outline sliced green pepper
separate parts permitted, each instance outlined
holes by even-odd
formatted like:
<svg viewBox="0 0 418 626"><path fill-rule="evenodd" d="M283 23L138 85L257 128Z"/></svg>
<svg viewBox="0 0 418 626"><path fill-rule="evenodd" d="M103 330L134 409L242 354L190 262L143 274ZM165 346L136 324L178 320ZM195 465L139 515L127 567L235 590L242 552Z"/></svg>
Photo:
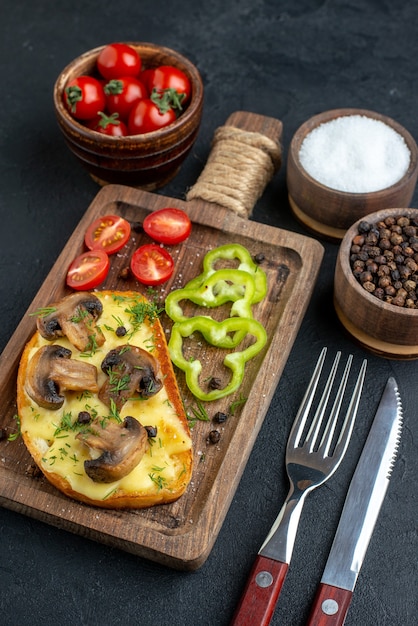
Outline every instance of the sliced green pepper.
<svg viewBox="0 0 418 626"><path fill-rule="evenodd" d="M255 282L252 275L242 270L223 269L212 273L201 282L191 287L189 282L184 288L173 291L167 296L165 303L165 309L168 316L175 322L181 322L189 319L184 313L179 303L183 300L188 300L203 307L214 308L229 302L233 302L230 312L230 317L239 317L252 318L251 306L254 301L255 287Z"/></svg>
<svg viewBox="0 0 418 626"><path fill-rule="evenodd" d="M240 262L236 269L244 271L253 276L255 284L255 291L253 303L260 302L265 296L267 292L267 278L265 273L253 260L248 250L240 244L235 243L220 246L209 251L205 256L203 260L203 272L198 276L187 283L185 289L192 289L196 288L207 279L207 277L217 271L215 267L216 262L222 259L231 260L237 258Z"/></svg>
<svg viewBox="0 0 418 626"><path fill-rule="evenodd" d="M260 352L267 342L267 335L263 326L254 319L238 318L228 318L220 322L203 316L196 316L185 321L174 323L168 345L171 358L174 364L185 373L186 382L191 392L199 399L203 401L213 401L226 396L236 391L242 383L246 362ZM257 340L244 350L228 353L222 362L232 373L230 381L224 388L211 390L206 392L200 387L199 378L202 368L200 360L187 360L183 353L183 339L193 334L195 332L200 332L209 343L221 347L230 347L229 342L232 333L245 335L250 334Z"/></svg>

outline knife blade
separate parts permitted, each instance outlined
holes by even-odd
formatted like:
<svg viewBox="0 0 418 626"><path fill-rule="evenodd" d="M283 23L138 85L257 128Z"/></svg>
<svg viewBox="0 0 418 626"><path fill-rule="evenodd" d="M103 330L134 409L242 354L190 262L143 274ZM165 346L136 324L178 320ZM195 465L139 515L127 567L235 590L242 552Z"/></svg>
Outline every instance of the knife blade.
<svg viewBox="0 0 418 626"><path fill-rule="evenodd" d="M375 416L348 490L343 509L330 552L311 611L307 626L340 626L344 624L358 576L385 496L396 458L400 440L403 419L401 399L395 378L389 377Z"/></svg>

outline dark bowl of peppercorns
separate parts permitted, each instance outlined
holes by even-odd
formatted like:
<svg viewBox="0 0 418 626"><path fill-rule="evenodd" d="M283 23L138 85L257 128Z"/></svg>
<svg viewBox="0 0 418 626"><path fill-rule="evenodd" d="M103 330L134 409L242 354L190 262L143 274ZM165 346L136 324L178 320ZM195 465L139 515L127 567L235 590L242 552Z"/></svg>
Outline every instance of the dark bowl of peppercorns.
<svg viewBox="0 0 418 626"><path fill-rule="evenodd" d="M395 359L418 359L418 209L410 208L391 208L370 214L359 220L348 229L340 245L336 263L334 283L334 303L337 314L344 327L362 346L383 357Z"/></svg>

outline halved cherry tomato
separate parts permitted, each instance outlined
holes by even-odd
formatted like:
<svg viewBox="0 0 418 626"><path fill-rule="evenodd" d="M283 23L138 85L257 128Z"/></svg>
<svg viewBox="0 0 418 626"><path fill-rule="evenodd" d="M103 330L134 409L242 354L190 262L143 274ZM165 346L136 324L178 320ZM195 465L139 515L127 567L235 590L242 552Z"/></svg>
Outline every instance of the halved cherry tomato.
<svg viewBox="0 0 418 626"><path fill-rule="evenodd" d="M131 270L136 279L140 282L145 285L153 286L161 284L167 281L173 273L174 269L174 260L167 250L156 244L145 244L137 249L132 256L131 261Z"/></svg>
<svg viewBox="0 0 418 626"><path fill-rule="evenodd" d="M92 289L99 285L107 276L110 266L110 261L108 255L102 250L90 250L78 256L72 263L69 268L66 281L68 286L76 290L87 290Z"/></svg>
<svg viewBox="0 0 418 626"><path fill-rule="evenodd" d="M98 115L99 111L103 111L105 107L105 96L102 84L95 78L87 75L83 75L70 80L66 86L64 92L64 104L73 116L75 118L79 120L89 120L94 118Z"/></svg>
<svg viewBox="0 0 418 626"><path fill-rule="evenodd" d="M137 52L133 47L123 43L113 43L106 46L100 53L97 60L97 68L101 75L108 80L122 76L138 76L140 72L142 64L142 60Z"/></svg>
<svg viewBox="0 0 418 626"><path fill-rule="evenodd" d="M157 210L147 215L143 222L143 229L153 239L161 243L172 245L182 242L190 235L192 226L191 220L183 210L170 207Z"/></svg>
<svg viewBox="0 0 418 626"><path fill-rule="evenodd" d="M128 221L119 216L113 215L107 215L98 218L91 223L85 234L85 246L91 250L101 250L110 255L120 250L126 244L129 239L131 231L131 227Z"/></svg>

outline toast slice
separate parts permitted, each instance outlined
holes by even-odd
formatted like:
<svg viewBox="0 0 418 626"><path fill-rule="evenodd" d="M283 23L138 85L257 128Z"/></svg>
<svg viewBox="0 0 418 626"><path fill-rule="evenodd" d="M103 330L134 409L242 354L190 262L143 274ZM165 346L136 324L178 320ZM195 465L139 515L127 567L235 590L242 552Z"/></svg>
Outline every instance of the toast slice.
<svg viewBox="0 0 418 626"><path fill-rule="evenodd" d="M165 336L153 304L138 292L101 292L72 294L46 308L37 319L37 331L25 347L21 357L17 383L17 402L23 440L33 459L50 483L66 495L84 503L105 508L127 508L138 509L174 501L182 495L191 479L193 460L192 445L187 419L168 351Z"/></svg>

